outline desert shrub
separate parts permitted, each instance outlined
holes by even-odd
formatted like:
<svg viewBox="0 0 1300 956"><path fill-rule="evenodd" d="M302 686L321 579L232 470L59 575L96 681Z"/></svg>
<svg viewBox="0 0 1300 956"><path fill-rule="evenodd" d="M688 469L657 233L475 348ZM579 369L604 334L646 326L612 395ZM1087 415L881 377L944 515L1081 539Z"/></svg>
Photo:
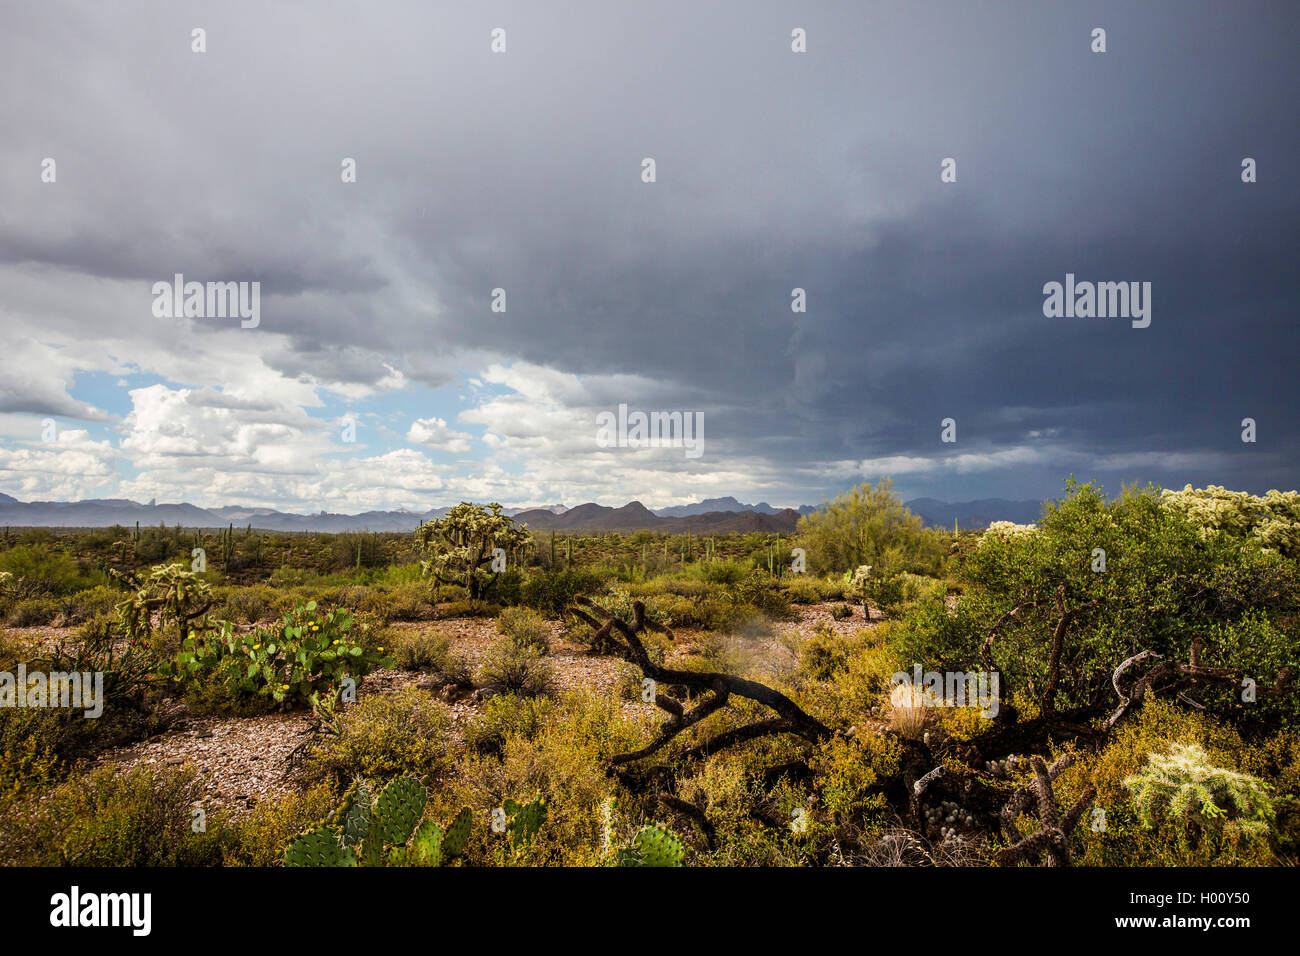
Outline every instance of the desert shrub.
<svg viewBox="0 0 1300 956"><path fill-rule="evenodd" d="M823 601L834 601L845 600L848 596L848 588L842 576L837 575L829 578L809 579L810 583L814 583Z"/></svg>
<svg viewBox="0 0 1300 956"><path fill-rule="evenodd" d="M803 605L821 603L822 595L815 579L810 579L805 574L787 576L782 579L782 588L788 601L792 604L798 604Z"/></svg>
<svg viewBox="0 0 1300 956"><path fill-rule="evenodd" d="M832 617L837 620L844 620L852 617L853 609L851 605L845 604L836 604L831 607L830 612Z"/></svg>
<svg viewBox="0 0 1300 956"><path fill-rule="evenodd" d="M897 774L901 751L896 739L861 733L850 738L834 736L820 746L810 762L822 805L831 816L834 824L841 826L852 824L862 829L886 823L889 808L877 785L881 779Z"/></svg>
<svg viewBox="0 0 1300 956"><path fill-rule="evenodd" d="M585 569L565 569L554 571L533 571L522 584L520 601L526 605L545 614L558 615L571 605L575 597L581 595L592 596L603 590L604 585L599 576Z"/></svg>
<svg viewBox="0 0 1300 956"><path fill-rule="evenodd" d="M54 596L70 593L83 578L75 558L64 551L49 546L34 544L21 544L0 553L0 572L8 572L16 579L22 579L27 587Z"/></svg>
<svg viewBox="0 0 1300 956"><path fill-rule="evenodd" d="M225 850L223 862L227 866L246 866L263 867L280 865L285 846L295 835L313 827L331 813L338 801L338 794L326 783L319 783L302 791L293 791L258 803L250 813L233 825L235 838Z"/></svg>
<svg viewBox="0 0 1300 956"><path fill-rule="evenodd" d="M407 670L430 670L464 686L472 685L472 669L465 656L454 650L450 639L445 633L435 630L417 632L396 631L391 639L391 648L398 667Z"/></svg>
<svg viewBox="0 0 1300 956"><path fill-rule="evenodd" d="M80 707L65 706L75 698L60 695L60 706L54 706L54 684L46 684L51 706L31 708L0 707L0 754L7 769L0 771L0 780L10 791L67 771L77 760L103 749L139 739L156 731L158 722L148 706L147 692L153 681L153 656L138 646L122 647L102 618L82 626L72 639L44 647L23 648L12 643L0 653L26 662L29 675L39 673L47 675L80 673L94 675L98 701L83 700ZM99 710L97 717L87 718L87 711Z"/></svg>
<svg viewBox="0 0 1300 956"><path fill-rule="evenodd" d="M501 606L481 600L457 600L438 606L438 617L442 619L496 617L501 611Z"/></svg>
<svg viewBox="0 0 1300 956"><path fill-rule="evenodd" d="M205 832L193 832L193 812L206 794L200 777L187 770L157 771L143 766L121 774L113 767L103 767L60 785L40 799L32 798L27 804L10 806L0 829L0 858L11 864L42 866L195 866L220 865L223 849L231 843L231 835L221 814L207 814Z"/></svg>
<svg viewBox="0 0 1300 956"><path fill-rule="evenodd" d="M447 736L452 723L449 708L424 691L409 686L394 694L364 698L340 715L340 733L322 738L304 758L304 777L309 781L328 781L341 790L357 777L384 779L408 773L425 779L439 772L446 764L448 757Z"/></svg>
<svg viewBox="0 0 1300 956"><path fill-rule="evenodd" d="M6 617L5 624L10 627L32 627L52 624L59 615L61 610L59 602L50 597L34 597L21 600L15 603Z"/></svg>
<svg viewBox="0 0 1300 956"><path fill-rule="evenodd" d="M638 737L637 728L624 714L618 703L603 696L582 692L567 695L540 714L541 728L528 721L519 733L508 729L501 748L485 753L472 750L462 755L431 799L431 814L440 819L464 804L476 808L502 807L507 799L523 801L538 797L545 799L548 809L545 823L528 845L516 852L504 841L485 831L472 840L466 854L469 865L591 865L611 859L625 827L639 826L642 818L615 803L616 785L607 772L607 757L633 748ZM611 820L613 832L609 853L603 849L605 820Z"/></svg>
<svg viewBox="0 0 1300 956"><path fill-rule="evenodd" d="M1155 489L1132 490L1109 502L1097 487L1070 482L1064 499L1048 504L1037 529L987 532L961 563L960 574L966 583L958 614L945 621L931 610L907 618L917 643L938 656L945 646L956 670L976 666L979 644L994 622L1018 607L1020 612L1004 621L993 648L993 658L1012 688L1044 687L1053 642L1041 639L1060 620L1062 606L1073 613L1063 650L1072 664L1056 688L1056 707L1102 707L1115 701L1110 675L1120 662L1142 650L1151 649L1166 658L1187 663L1194 639L1203 638L1202 664L1237 667L1263 685L1271 684L1299 649L1293 611L1300 603L1300 579L1294 562L1243 537L1223 534L1204 535L1181 511L1164 506ZM1219 717L1252 720L1266 713L1274 726L1300 720L1300 696L1285 693L1245 709L1232 694L1198 689L1195 695Z"/></svg>
<svg viewBox="0 0 1300 956"><path fill-rule="evenodd" d="M816 713L830 726L863 728L879 707L888 710L893 676L903 667L891 643L875 643L876 635L864 629L849 637L837 636L827 629L806 656L801 654L796 680L806 707ZM817 673L829 675L821 680L816 677Z"/></svg>
<svg viewBox="0 0 1300 956"><path fill-rule="evenodd" d="M850 654L858 642L853 638L839 634L825 624L820 624L798 650L799 663L801 671L813 679L820 681L830 680L839 672L847 669Z"/></svg>
<svg viewBox="0 0 1300 956"><path fill-rule="evenodd" d="M552 681L552 672L543 652L538 647L521 645L507 635L501 635L490 644L483 657L480 667L480 680L500 690L526 696L536 696L549 692Z"/></svg>
<svg viewBox="0 0 1300 956"><path fill-rule="evenodd" d="M386 624L391 618L386 594L382 589L365 585L347 585L323 592L321 601L348 609L358 615L366 614L379 621Z"/></svg>
<svg viewBox="0 0 1300 956"><path fill-rule="evenodd" d="M112 614L122 596L120 592L104 585L99 585L95 587L77 592L68 602L67 607L72 622L79 622L98 617L106 617Z"/></svg>
<svg viewBox="0 0 1300 956"><path fill-rule="evenodd" d="M251 625L270 618L280 610L281 602L275 590L264 586L232 588L226 591L220 605L213 611L213 617Z"/></svg>
<svg viewBox="0 0 1300 956"><path fill-rule="evenodd" d="M546 620L542 615L528 607L506 607L497 618L497 628L500 633L509 637L517 644L523 647L534 648L546 655L550 650L550 629Z"/></svg>
<svg viewBox="0 0 1300 956"><path fill-rule="evenodd" d="M67 762L63 755L67 750L65 725L60 714L47 710L4 708L0 712L0 812L17 795L26 790L40 790L57 780L67 768Z"/></svg>
<svg viewBox="0 0 1300 956"><path fill-rule="evenodd" d="M465 740L468 745L482 752L499 752L509 737L521 737L531 741L542 730L548 717L556 712L556 704L551 698L523 696L511 693L494 696L484 703L482 714L466 728Z"/></svg>
<svg viewBox="0 0 1300 956"><path fill-rule="evenodd" d="M748 562L732 560L715 560L705 562L700 565L702 579L712 584L729 585L738 585L749 577L753 570Z"/></svg>
<svg viewBox="0 0 1300 956"><path fill-rule="evenodd" d="M462 586L453 584L445 585L435 585L432 591L432 600L435 605L448 602L469 600L468 591Z"/></svg>
<svg viewBox="0 0 1300 956"><path fill-rule="evenodd" d="M846 575L846 592L857 601L877 608L887 615L894 616L923 600L934 600L942 598L946 592L945 582L905 572L879 571L868 566L861 566L851 575Z"/></svg>
<svg viewBox="0 0 1300 956"><path fill-rule="evenodd" d="M738 605L753 608L767 617L778 619L788 618L790 614L790 603L778 578L754 568L741 580L735 584L729 593L729 597Z"/></svg>
<svg viewBox="0 0 1300 956"><path fill-rule="evenodd" d="M434 615L433 598L433 589L427 582L413 581L398 585L389 592L387 600L389 619L401 621L415 621L431 619Z"/></svg>
<svg viewBox="0 0 1300 956"><path fill-rule="evenodd" d="M935 575L941 570L947 549L942 534L924 527L920 518L909 511L894 492L888 478L873 486L865 483L826 503L818 511L801 518L796 532L799 546L806 549L810 570L839 573L865 565L873 566L880 572L910 571Z"/></svg>
<svg viewBox="0 0 1300 956"><path fill-rule="evenodd" d="M395 661L396 666L404 670L413 671L436 667L440 661L445 661L450 651L450 639L441 632L433 630L414 632L399 632L389 638L391 654Z"/></svg>

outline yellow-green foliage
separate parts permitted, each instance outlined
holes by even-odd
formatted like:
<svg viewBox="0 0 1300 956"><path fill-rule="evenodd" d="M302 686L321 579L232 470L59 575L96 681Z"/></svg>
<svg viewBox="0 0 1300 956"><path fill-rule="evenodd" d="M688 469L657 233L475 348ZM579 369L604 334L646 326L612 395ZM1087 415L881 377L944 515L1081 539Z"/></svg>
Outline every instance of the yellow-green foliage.
<svg viewBox="0 0 1300 956"><path fill-rule="evenodd" d="M448 761L448 735L451 724L449 708L426 692L413 687L408 687L394 694L364 698L342 713L340 734L323 738L309 753L304 763L304 773L308 780L328 780L341 787L357 777L386 779L406 772L425 779L441 770Z"/></svg>
<svg viewBox="0 0 1300 956"><path fill-rule="evenodd" d="M869 792L881 777L897 773L899 755L898 744L894 738L867 734L856 734L851 738L835 737L826 742L812 759L811 764L822 803L834 822L841 823L865 816L870 817L883 812L886 806L883 794Z"/></svg>
<svg viewBox="0 0 1300 956"><path fill-rule="evenodd" d="M543 655L550 652L550 630L544 617L530 608L519 606L503 609L497 619L497 626L500 633L509 637L518 645L538 649Z"/></svg>
<svg viewBox="0 0 1300 956"><path fill-rule="evenodd" d="M605 762L610 755L635 748L640 735L620 703L584 692L564 696L551 707L529 713L525 727L502 726L503 742L495 753L466 752L440 781L431 797L431 813L437 819L464 805L486 814L509 798L524 802L540 795L547 803L547 819L538 834L516 853L503 836L487 828L477 831L466 854L470 865L594 865L602 860L606 802L615 796L615 784L606 771Z"/></svg>
<svg viewBox="0 0 1300 956"><path fill-rule="evenodd" d="M850 726L862 727L869 718L871 708L888 704L892 675L902 668L898 655L888 638L889 630L882 627L874 629L860 629L851 636L837 635L828 628L820 629L801 649L797 681L800 692L800 703L830 726L846 729Z"/></svg>
<svg viewBox="0 0 1300 956"><path fill-rule="evenodd" d="M1097 788L1096 808L1104 812L1104 828L1096 811L1085 817L1073 835L1072 855L1076 862L1087 865L1142 866L1268 865L1276 862L1270 841L1236 827L1217 828L1211 833L1190 833L1182 817L1155 809L1144 814L1134 799L1134 780L1151 767L1151 758L1165 756L1174 748L1192 745L1199 748L1201 764L1239 772L1250 772L1246 764L1253 748L1228 726L1154 699L1146 703L1133 721L1120 727L1115 736L1100 754L1088 754L1063 773L1058 788L1058 804L1068 806L1089 782Z"/></svg>
<svg viewBox="0 0 1300 956"><path fill-rule="evenodd" d="M47 793L7 807L0 830L0 863L45 866L175 866L218 865L232 838L222 814L208 813L202 830L196 832L194 809L205 794L200 778L188 771L156 771L143 766L122 774L110 765L62 784Z"/></svg>
<svg viewBox="0 0 1300 956"><path fill-rule="evenodd" d="M811 570L841 573L869 564L879 572L909 571L936 574L941 570L947 548L942 534L924 527L921 519L906 508L887 478L874 485L865 483L824 504L818 511L801 518L797 530L798 544L805 549Z"/></svg>
<svg viewBox="0 0 1300 956"><path fill-rule="evenodd" d="M537 696L548 692L551 687L553 674L550 665L545 658L545 652L538 647L520 644L511 636L502 633L489 645L484 654L479 673L482 681L503 691L528 696Z"/></svg>
<svg viewBox="0 0 1300 956"><path fill-rule="evenodd" d="M338 795L328 783L321 783L300 792L294 791L263 801L233 827L237 842L226 849L223 862L227 866L272 866L280 864L286 844L297 834L314 826L329 815L338 802Z"/></svg>

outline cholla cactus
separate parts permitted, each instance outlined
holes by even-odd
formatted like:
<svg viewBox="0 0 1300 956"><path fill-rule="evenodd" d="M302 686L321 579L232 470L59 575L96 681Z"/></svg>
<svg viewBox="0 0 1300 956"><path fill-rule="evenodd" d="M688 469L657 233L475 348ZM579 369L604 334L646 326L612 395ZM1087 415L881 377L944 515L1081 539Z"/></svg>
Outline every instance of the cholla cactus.
<svg viewBox="0 0 1300 956"><path fill-rule="evenodd" d="M161 627L172 621L178 625L182 643L190 637L191 623L207 614L213 603L210 586L199 574L186 569L183 564L175 563L154 568L146 578L136 574L109 569L111 574L135 592L115 607L121 625L128 638L138 641L152 634L154 614L158 614L158 623Z"/></svg>
<svg viewBox="0 0 1300 956"><path fill-rule="evenodd" d="M1161 507L1183 514L1205 538L1218 533L1250 538L1262 547L1289 556L1300 554L1300 492L1271 490L1263 497L1211 485L1203 489L1195 489L1189 484L1179 491L1164 489L1161 495Z"/></svg>
<svg viewBox="0 0 1300 956"><path fill-rule="evenodd" d="M1039 530L1034 524L1019 524L1009 521L993 521L987 528L981 538L981 542L991 535L1013 537L1035 533Z"/></svg>
<svg viewBox="0 0 1300 956"><path fill-rule="evenodd" d="M1185 832L1197 827L1203 830L1216 829L1222 823L1236 828L1245 836L1265 838L1270 831L1275 811L1265 783L1254 776L1214 766L1205 751L1196 744L1174 744L1168 754L1150 754L1142 773L1124 779L1124 785L1132 791L1139 817L1146 826L1154 826L1161 810L1181 824Z"/></svg>
<svg viewBox="0 0 1300 956"><path fill-rule="evenodd" d="M415 538L425 556L421 563L423 573L441 584L459 584L467 588L472 599L484 598L497 581L497 576L484 567L492 565L494 549L501 549L513 560L525 554L533 542L529 531L502 513L500 503L491 503L487 508L463 502L449 509L445 516L422 524L415 533Z"/></svg>

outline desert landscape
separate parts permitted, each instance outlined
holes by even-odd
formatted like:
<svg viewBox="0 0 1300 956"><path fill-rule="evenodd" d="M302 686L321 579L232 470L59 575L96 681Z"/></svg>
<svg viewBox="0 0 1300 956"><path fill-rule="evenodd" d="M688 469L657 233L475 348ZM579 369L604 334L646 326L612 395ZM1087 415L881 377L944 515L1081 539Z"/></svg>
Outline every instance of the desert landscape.
<svg viewBox="0 0 1300 956"><path fill-rule="evenodd" d="M1300 494L1143 489L1108 498L1095 486L1070 484L1033 525L1003 521L967 531L927 527L884 482L855 488L801 517L789 533L535 532L497 507L462 503L407 535L179 528L6 529L0 550L3 614L0 744L3 748L0 857L6 864L278 866L390 865L1009 866L1290 865L1296 862L1300 757L1295 680ZM96 717L54 706L56 675L102 674Z"/></svg>

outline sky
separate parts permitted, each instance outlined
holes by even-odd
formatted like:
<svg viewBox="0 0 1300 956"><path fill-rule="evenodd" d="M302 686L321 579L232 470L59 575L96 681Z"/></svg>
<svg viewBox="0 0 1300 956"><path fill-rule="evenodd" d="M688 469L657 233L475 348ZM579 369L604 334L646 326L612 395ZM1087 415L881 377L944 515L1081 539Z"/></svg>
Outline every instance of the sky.
<svg viewBox="0 0 1300 956"><path fill-rule="evenodd" d="M23 500L114 498L353 512L497 500L509 506L641 502L656 508L724 495L781 506L817 503L858 483L889 477L904 498L1040 498L1059 494L1069 474L1118 492L1126 483L1295 489L1300 458L1297 234L1300 229L1300 8L1289 2L654 2L50 2L10 1L0 39L0 490ZM1044 286L1075 281L1150 283L1149 320L1046 316ZM259 283L256 325L220 315L160 316L156 286L183 281ZM699 452L602 440L598 421L621 406L703 422Z"/></svg>

